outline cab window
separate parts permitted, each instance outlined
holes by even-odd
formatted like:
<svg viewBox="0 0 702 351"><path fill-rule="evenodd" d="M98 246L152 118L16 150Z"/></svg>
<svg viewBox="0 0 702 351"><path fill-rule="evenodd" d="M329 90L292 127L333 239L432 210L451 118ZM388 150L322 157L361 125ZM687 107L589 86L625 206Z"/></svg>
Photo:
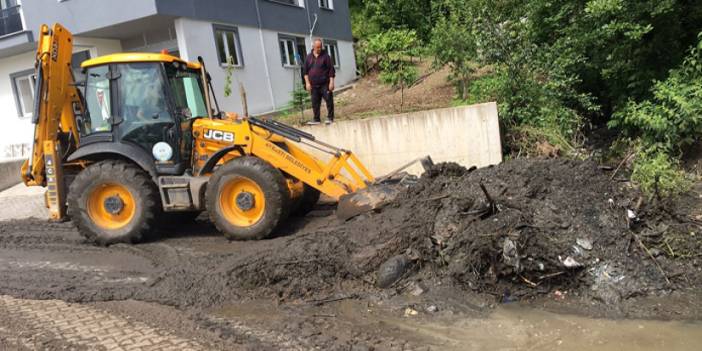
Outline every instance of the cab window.
<svg viewBox="0 0 702 351"><path fill-rule="evenodd" d="M165 81L159 63L132 63L116 65L119 75L119 89L118 97L122 120L119 126L122 139L142 139L146 137L154 138L164 132L154 127L174 123L166 97Z"/></svg>
<svg viewBox="0 0 702 351"><path fill-rule="evenodd" d="M111 106L110 81L108 78L109 66L99 66L87 69L85 97L88 115L84 122L84 126L83 130L85 134L90 134L100 132L109 132L111 129Z"/></svg>
<svg viewBox="0 0 702 351"><path fill-rule="evenodd" d="M208 116L205 101L203 94L203 88L200 71L192 69L188 69L184 64L172 64L166 66L166 70L176 109L177 112L186 118L203 117Z"/></svg>

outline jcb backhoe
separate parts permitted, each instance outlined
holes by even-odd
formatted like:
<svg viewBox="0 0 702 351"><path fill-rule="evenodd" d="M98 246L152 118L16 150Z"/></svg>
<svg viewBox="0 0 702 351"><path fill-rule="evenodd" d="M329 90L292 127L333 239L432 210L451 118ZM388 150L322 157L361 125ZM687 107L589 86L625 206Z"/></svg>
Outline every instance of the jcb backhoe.
<svg viewBox="0 0 702 351"><path fill-rule="evenodd" d="M71 219L85 238L102 245L120 242L136 242L153 229L159 218L171 216L188 217L207 209L211 220L227 238L241 240L266 238L289 214L309 211L319 198L320 192L336 199L364 188L374 182L374 178L353 153L316 140L314 136L279 122L221 112L213 96L210 81L203 62L187 62L165 53L122 53L86 60L82 65L85 81L75 82L71 68L72 34L57 23L52 29L45 25L41 27L36 58L36 84L34 114L35 131L32 155L22 166L22 178L26 185L47 187L46 200L52 220ZM329 162L322 162L303 150L298 144L306 144L332 155Z"/></svg>

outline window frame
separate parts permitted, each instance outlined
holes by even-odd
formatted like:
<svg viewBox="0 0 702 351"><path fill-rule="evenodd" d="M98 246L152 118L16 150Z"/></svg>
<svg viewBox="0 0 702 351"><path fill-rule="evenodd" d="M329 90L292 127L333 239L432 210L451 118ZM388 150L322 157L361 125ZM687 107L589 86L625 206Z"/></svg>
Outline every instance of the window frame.
<svg viewBox="0 0 702 351"><path fill-rule="evenodd" d="M339 53L338 42L335 40L325 40L327 39L323 40L323 45L324 49L330 57L332 59L333 65L336 69L340 69L341 67L341 61ZM334 48L335 56L332 56L330 49L329 51L330 46Z"/></svg>
<svg viewBox="0 0 702 351"><path fill-rule="evenodd" d="M111 142L114 129L114 125L122 120L114 110L116 102L115 102L118 97L117 88L117 82L113 79L105 77L108 82L107 86L109 90L107 95L109 100L108 111L109 117L105 119L101 116L107 122L108 130L98 130L93 128L92 123L93 122L89 103L90 94L88 94L90 76L88 73L89 71L104 68L108 69L106 75L111 76L116 70L114 64L105 64L85 68L86 80L81 92L83 95L85 106L85 115L82 117L90 120L91 130L86 130L84 124L81 128L82 143L88 143L96 141L103 141L103 136L108 135Z"/></svg>
<svg viewBox="0 0 702 351"><path fill-rule="evenodd" d="M32 118L34 111L34 106L24 107L30 111L23 111L23 104L22 99L19 88L17 84L18 79L28 78L30 85L32 97L32 101L35 102L34 98L35 91L36 77L34 77L35 73L35 69L29 69L21 71L10 74L10 80L12 87L13 95L15 102L18 117L21 119L25 119Z"/></svg>
<svg viewBox="0 0 702 351"><path fill-rule="evenodd" d="M320 9L332 11L334 10L334 0L318 0L318 6ZM327 6L323 5L323 2L326 2Z"/></svg>
<svg viewBox="0 0 702 351"><path fill-rule="evenodd" d="M213 36L215 48L217 55L217 59L219 66L225 68L229 66L229 62L221 62L221 53L217 43L218 43L218 39L217 35L218 31L225 32L231 32L233 36L234 42L234 46L236 53L237 64L231 66L235 68L240 68L244 67L244 63L242 50L241 43L239 35L238 27L218 24L213 24ZM224 43L225 54L231 54L229 51L228 42ZM232 55L227 55L226 58L230 57Z"/></svg>
<svg viewBox="0 0 702 351"><path fill-rule="evenodd" d="M294 7L299 8L305 8L305 1L303 0L267 0L270 2L282 5Z"/></svg>
<svg viewBox="0 0 702 351"><path fill-rule="evenodd" d="M293 55L300 58L300 63L296 62L291 64L287 62L283 62L282 59L283 57L281 55L281 63L284 68L297 68L301 67L304 62L306 53L299 53L298 46L300 41L304 42L304 38L291 35L279 34L278 39L278 49L280 52L280 46L282 42L291 43L293 50ZM286 53L288 48L286 44ZM290 58L286 55L286 59ZM305 47L306 49L306 42Z"/></svg>

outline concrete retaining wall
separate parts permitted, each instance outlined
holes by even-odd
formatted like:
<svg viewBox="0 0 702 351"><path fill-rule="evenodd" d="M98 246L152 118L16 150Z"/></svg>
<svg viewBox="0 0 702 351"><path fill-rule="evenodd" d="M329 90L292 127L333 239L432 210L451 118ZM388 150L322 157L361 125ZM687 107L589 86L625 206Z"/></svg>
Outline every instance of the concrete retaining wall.
<svg viewBox="0 0 702 351"><path fill-rule="evenodd" d="M355 152L375 176L387 174L415 158L430 155L435 162L453 161L467 167L474 166L483 167L500 163L502 159L500 134L496 102L475 105L416 112L397 115L359 120L341 121L329 126L324 125L301 128L316 136L320 140ZM421 166L415 165L407 171L414 174L420 174L422 170ZM315 150L308 149L323 161L330 157Z"/></svg>
<svg viewBox="0 0 702 351"><path fill-rule="evenodd" d="M24 160L13 160L7 161L0 162L0 191L4 190L17 184L21 182L20 173L21 166Z"/></svg>

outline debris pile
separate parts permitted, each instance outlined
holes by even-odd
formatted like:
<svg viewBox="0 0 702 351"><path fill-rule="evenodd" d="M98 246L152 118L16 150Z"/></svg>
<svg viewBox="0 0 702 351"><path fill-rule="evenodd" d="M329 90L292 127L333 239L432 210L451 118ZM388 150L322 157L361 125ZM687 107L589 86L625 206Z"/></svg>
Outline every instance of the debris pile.
<svg viewBox="0 0 702 351"><path fill-rule="evenodd" d="M273 291L280 297L301 297L342 288L347 290L377 288L397 287L411 281L442 282L467 290L510 298L522 298L562 290L610 303L632 296L666 293L677 287L689 286L700 277L669 280L669 275L693 262L679 262L662 255L654 257L639 232L648 228L635 223L630 215L642 210L639 194L613 181L595 163L567 160L532 160L509 161L499 166L476 170L449 163L438 165L379 212L364 214L321 233L297 234L287 239L285 250L258 255L256 264L233 268L232 278L249 286Z"/></svg>
<svg viewBox="0 0 702 351"><path fill-rule="evenodd" d="M608 309L614 304L626 313L639 310L636 296L668 296L686 306L687 314L699 315L696 308L702 276L702 185L673 202L646 202L625 183L610 181L611 176L590 161L517 159L489 168L469 170L454 164L439 164L413 183L404 185L397 197L378 211L362 214L341 223L332 216L291 219L278 237L262 241L226 243L216 229L203 220L162 233L163 239L134 246L118 245L102 248L86 244L70 223L47 223L44 219L0 222L0 247L5 265L0 293L27 298L55 298L78 302L133 299L197 309L208 308L248 298L320 303L354 297L376 299L394 295L427 300L426 306L410 306L416 311L444 311L455 298L511 302L541 295L552 301L582 299L576 308L595 305L590 301L600 301ZM659 316L660 308L654 305L642 316ZM669 308L673 316L680 311Z"/></svg>

